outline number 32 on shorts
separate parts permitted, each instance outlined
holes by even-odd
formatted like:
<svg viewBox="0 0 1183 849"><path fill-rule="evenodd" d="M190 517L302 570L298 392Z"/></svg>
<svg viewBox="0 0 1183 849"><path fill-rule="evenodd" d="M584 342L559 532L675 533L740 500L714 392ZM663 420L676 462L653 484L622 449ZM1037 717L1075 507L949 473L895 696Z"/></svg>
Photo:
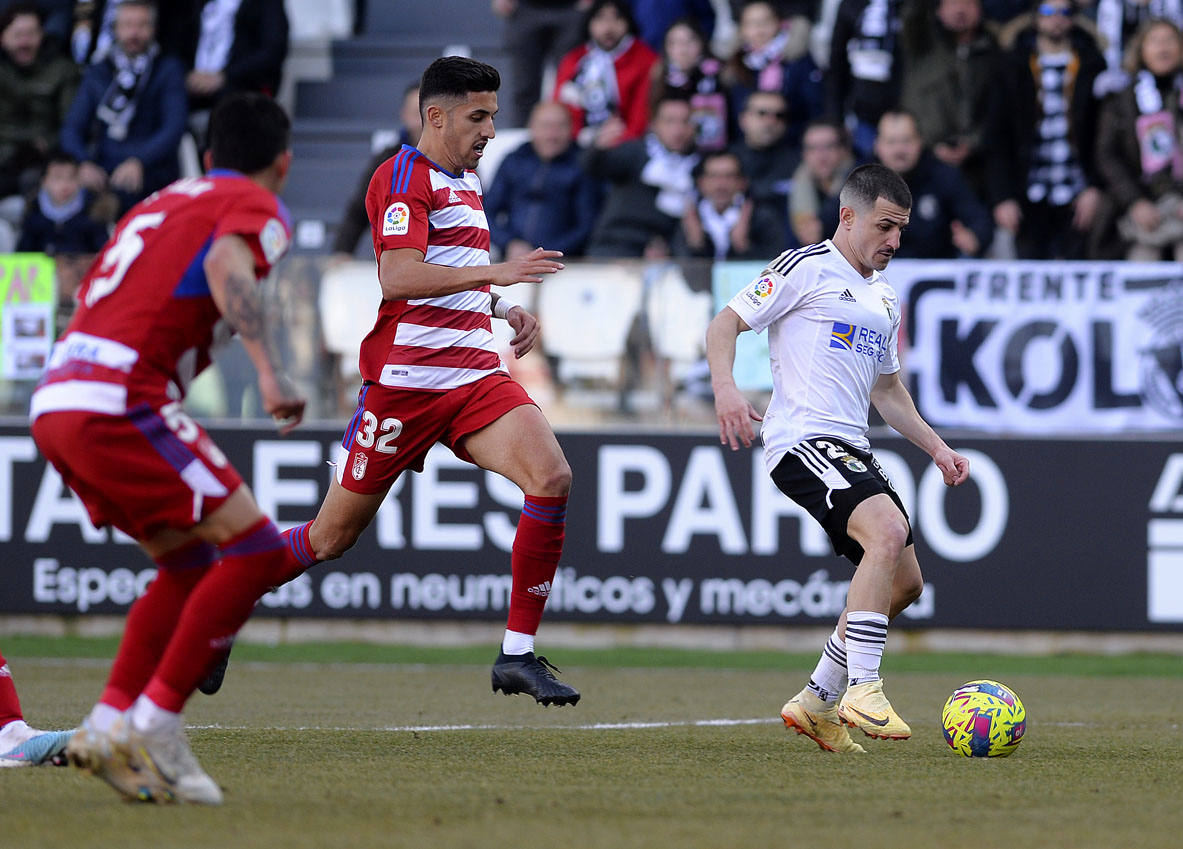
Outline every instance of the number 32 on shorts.
<svg viewBox="0 0 1183 849"><path fill-rule="evenodd" d="M373 446L378 453L394 454L398 450L397 446L391 444L402 432L403 424L399 419L392 417L384 418L380 423L375 415L369 410L364 410L362 414L362 421L355 438L356 445L362 448L368 449Z"/></svg>

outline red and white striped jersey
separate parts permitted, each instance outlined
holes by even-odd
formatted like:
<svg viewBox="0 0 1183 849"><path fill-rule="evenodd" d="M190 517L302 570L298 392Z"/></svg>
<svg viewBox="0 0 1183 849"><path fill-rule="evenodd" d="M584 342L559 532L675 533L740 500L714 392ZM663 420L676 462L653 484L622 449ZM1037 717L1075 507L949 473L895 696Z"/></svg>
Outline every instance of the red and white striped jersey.
<svg viewBox="0 0 1183 849"><path fill-rule="evenodd" d="M77 312L53 349L46 370L31 400L31 419L45 412L79 410L121 415L140 402L182 398L191 380L210 363L212 345L230 337L205 277L204 261L214 242L227 233L244 238L254 254L256 277L264 278L290 245L290 215L276 196L240 173L216 169L204 177L181 179L139 203L126 214L82 281Z"/></svg>
<svg viewBox="0 0 1183 849"><path fill-rule="evenodd" d="M383 300L375 324L361 345L360 370L363 379L391 387L442 391L462 386L504 369L492 335L489 285L436 298ZM425 262L453 267L489 265L490 238L479 179L471 169L454 176L431 162L414 147L405 146L378 168L370 181L366 201L376 258L389 249L412 248L423 251Z"/></svg>

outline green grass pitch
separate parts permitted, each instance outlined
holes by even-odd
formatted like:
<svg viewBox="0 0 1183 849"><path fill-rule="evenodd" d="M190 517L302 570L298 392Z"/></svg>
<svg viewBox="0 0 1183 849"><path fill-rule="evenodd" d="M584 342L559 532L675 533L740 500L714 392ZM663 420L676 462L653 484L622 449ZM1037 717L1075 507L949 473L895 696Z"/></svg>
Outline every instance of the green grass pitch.
<svg viewBox="0 0 1183 849"><path fill-rule="evenodd" d="M814 658L794 655L653 650L587 651L557 649L549 653L585 696L577 708L543 709L527 698L492 695L487 668L496 648L439 650L353 645L240 646L236 648L224 689L214 698L195 696L186 714L195 753L227 795L223 808L126 804L102 782L68 769L0 769L0 849L58 847L243 847L826 847L1179 847L1183 842L1183 661L1177 657L889 655L884 670L888 694L915 732L905 743L863 740L868 756L833 756L781 726L778 708L801 686ZM78 722L100 690L114 642L8 637L3 642L29 721L41 727L65 727ZM986 761L966 760L946 748L939 727L940 706L958 684L979 677L997 678L1016 689L1028 709L1028 735L1013 757Z"/></svg>

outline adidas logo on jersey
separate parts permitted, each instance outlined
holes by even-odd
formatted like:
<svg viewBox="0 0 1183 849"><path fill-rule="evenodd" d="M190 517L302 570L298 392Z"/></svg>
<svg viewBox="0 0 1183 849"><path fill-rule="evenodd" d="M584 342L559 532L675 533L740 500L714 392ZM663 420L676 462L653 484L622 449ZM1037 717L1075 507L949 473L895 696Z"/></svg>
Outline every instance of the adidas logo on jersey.
<svg viewBox="0 0 1183 849"><path fill-rule="evenodd" d="M550 581L544 581L541 584L528 588L527 592L545 598L549 596L552 586Z"/></svg>
<svg viewBox="0 0 1183 849"><path fill-rule="evenodd" d="M853 295L849 289L845 289L839 296L839 301L850 302L857 302L857 300Z"/></svg>
<svg viewBox="0 0 1183 849"><path fill-rule="evenodd" d="M448 200L448 204L457 204L462 203L461 199L454 190L450 189Z"/></svg>

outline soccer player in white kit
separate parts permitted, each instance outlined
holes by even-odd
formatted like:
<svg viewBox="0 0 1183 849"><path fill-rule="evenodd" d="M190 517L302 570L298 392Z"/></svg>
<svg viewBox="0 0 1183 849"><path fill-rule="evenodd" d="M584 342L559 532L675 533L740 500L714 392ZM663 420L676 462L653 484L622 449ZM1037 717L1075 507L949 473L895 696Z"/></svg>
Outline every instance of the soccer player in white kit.
<svg viewBox="0 0 1183 849"><path fill-rule="evenodd" d="M734 450L753 443L752 421L760 421L767 468L778 488L810 512L826 530L836 552L856 564L845 608L806 687L781 709L786 726L810 737L828 752L863 752L844 726L854 727L875 738L906 739L912 733L884 696L879 669L889 621L919 597L923 584L907 514L893 487L871 453L867 436L869 404L874 403L884 421L930 455L950 487L968 479L968 459L951 449L920 416L900 376L897 343L900 324L899 298L881 274L894 254L910 217L911 193L895 171L873 163L853 170L840 193L840 222L832 240L783 253L719 312L707 330L707 352L722 443ZM733 382L736 337L743 331L768 329L774 394L762 418Z"/></svg>

